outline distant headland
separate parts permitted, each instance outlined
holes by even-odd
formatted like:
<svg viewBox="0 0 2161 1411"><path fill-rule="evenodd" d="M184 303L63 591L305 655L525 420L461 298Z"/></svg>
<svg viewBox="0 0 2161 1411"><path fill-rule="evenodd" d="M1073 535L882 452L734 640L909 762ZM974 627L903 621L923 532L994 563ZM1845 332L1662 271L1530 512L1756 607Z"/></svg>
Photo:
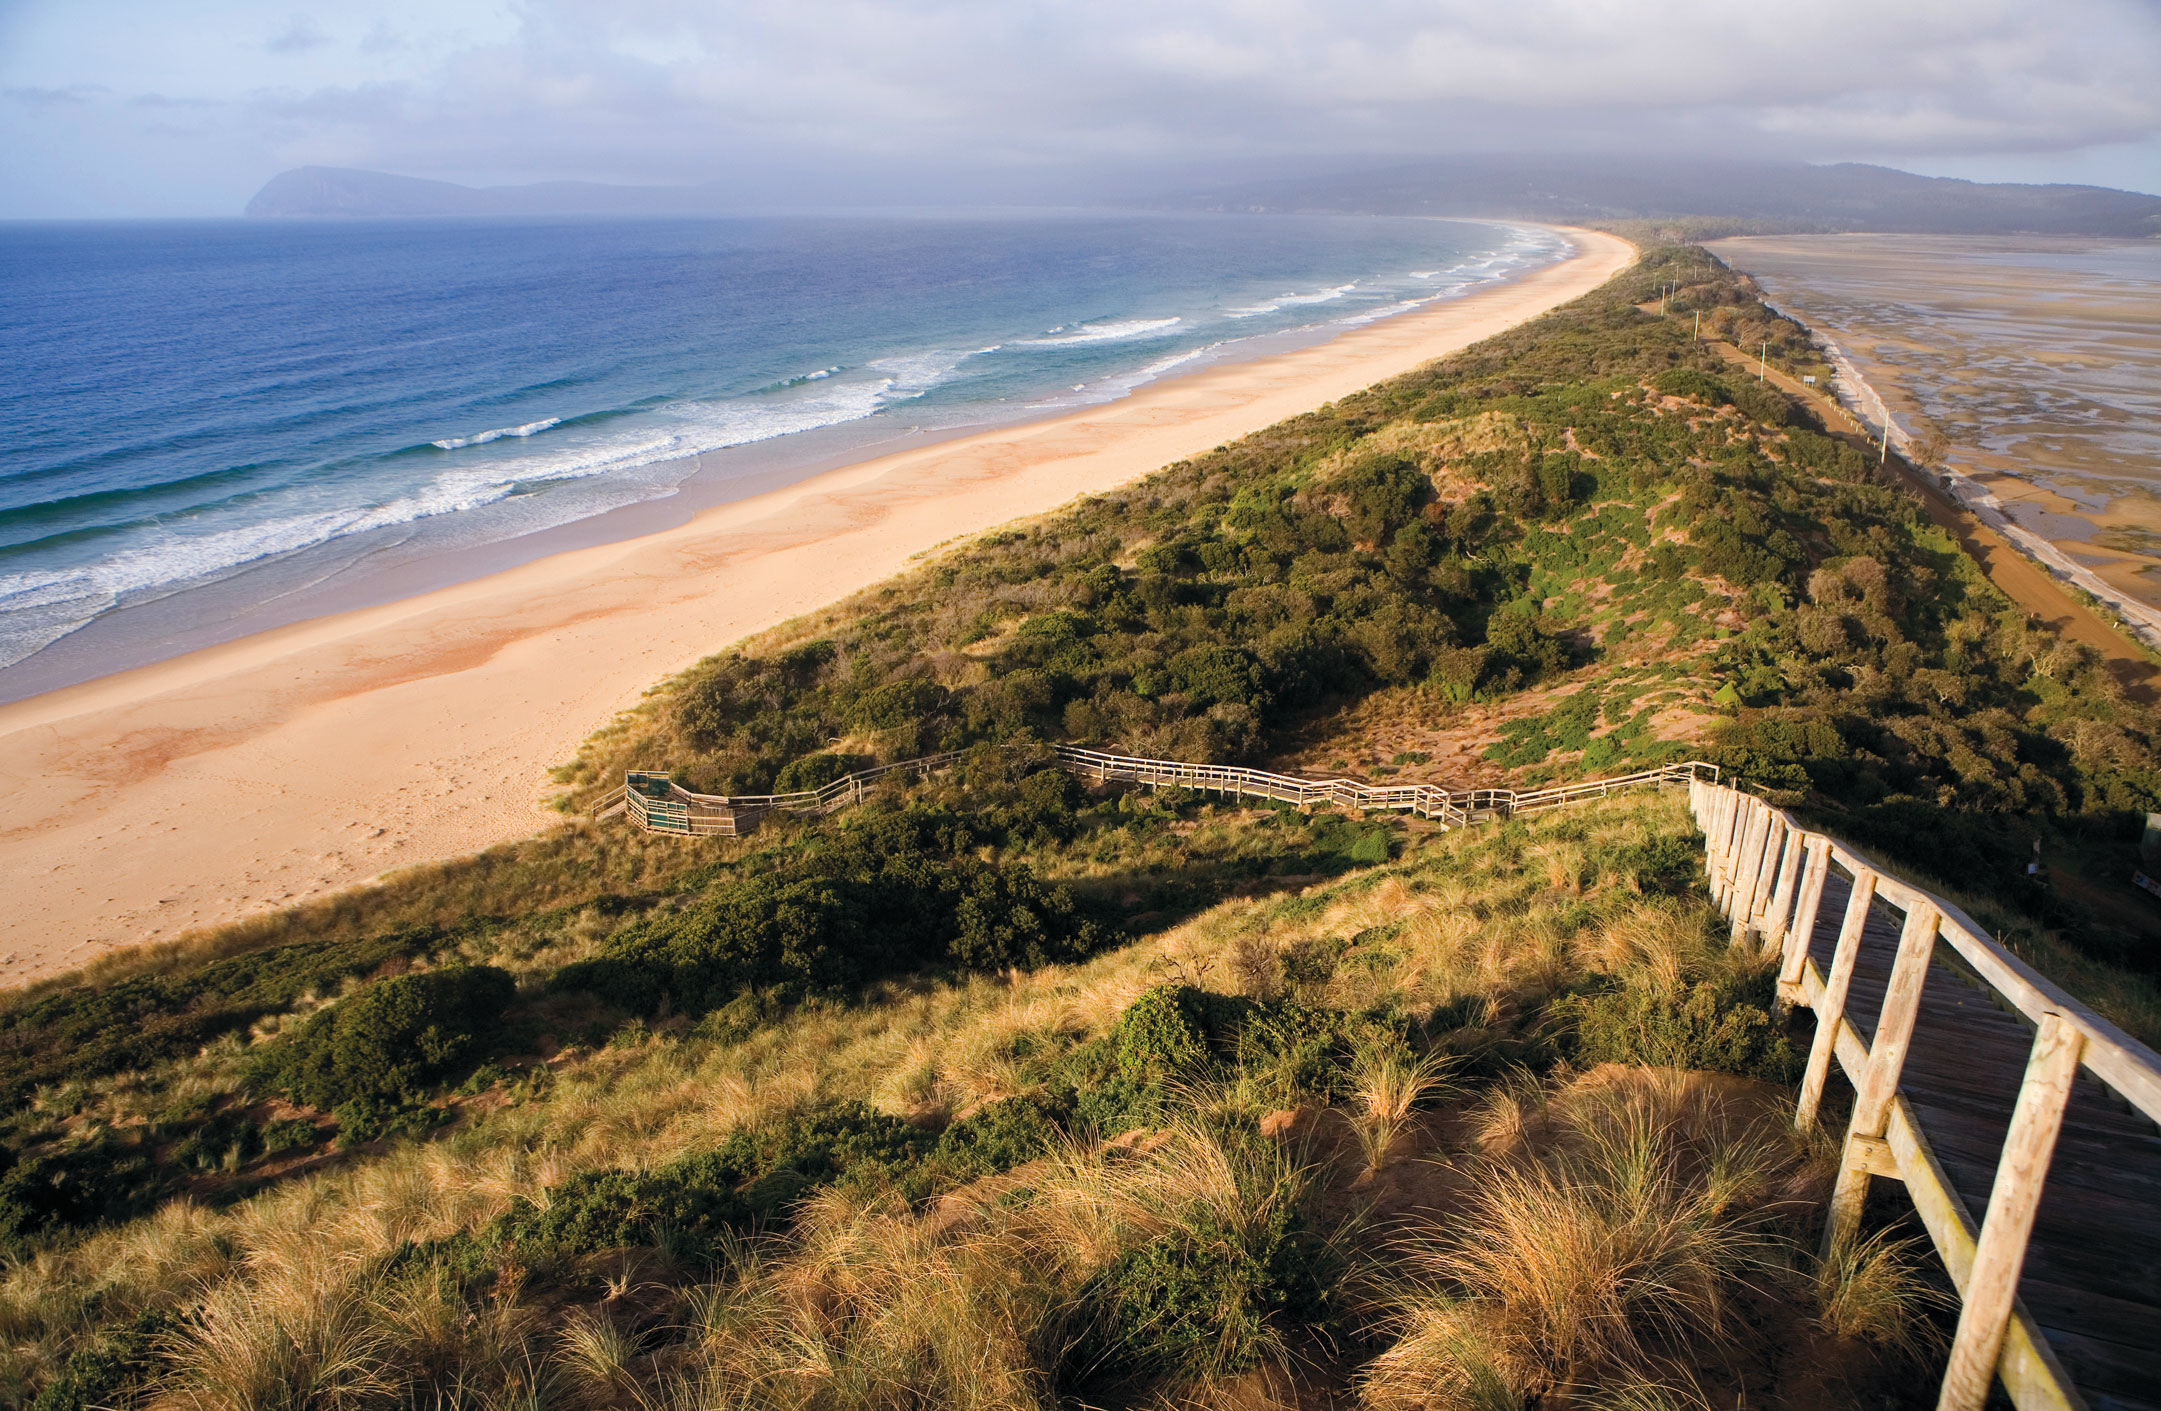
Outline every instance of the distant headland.
<svg viewBox="0 0 2161 1411"><path fill-rule="evenodd" d="M1606 227L1642 225L1653 238L1860 231L1931 234L2038 234L2122 238L2161 238L2161 196L2094 186L1991 184L1923 176L1874 165L1470 157L1353 169L1334 174L1162 192L1143 203L1160 209L1259 213L1326 212L1512 219ZM286 171L268 181L244 209L249 217L712 216L739 212L742 202L726 183L646 187L574 181L479 187L364 170L311 166Z"/></svg>

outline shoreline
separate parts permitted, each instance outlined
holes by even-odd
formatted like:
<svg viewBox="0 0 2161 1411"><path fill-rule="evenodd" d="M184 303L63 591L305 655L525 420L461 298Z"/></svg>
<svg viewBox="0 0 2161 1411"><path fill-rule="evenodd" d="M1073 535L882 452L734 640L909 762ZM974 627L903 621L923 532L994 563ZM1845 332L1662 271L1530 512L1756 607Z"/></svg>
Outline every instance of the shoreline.
<svg viewBox="0 0 2161 1411"><path fill-rule="evenodd" d="M1121 399L882 455L699 512L674 529L565 551L415 597L308 620L0 706L0 868L18 887L0 923L0 986L85 965L106 952L325 897L399 869L453 858L539 832L559 817L541 803L550 769L657 683L737 641L883 580L940 546L1120 485L1478 342L1591 291L1635 259L1634 246L1604 233L1559 228L1576 253L1496 286L1367 324L1288 352L1158 380Z"/></svg>
<svg viewBox="0 0 2161 1411"><path fill-rule="evenodd" d="M1933 472L1922 465L1915 455L1917 440L1900 422L1877 388L1860 372L1833 337L1805 323L1820 341L1832 362L1834 396L1864 430L1878 439L1887 433L1890 447L1921 475L1933 477L1953 503L1997 534L2044 573L2092 599L2117 628L2146 648L2161 652L2161 612L2110 584L2095 571L2071 558L2061 547L2018 522L1989 485L1948 458Z"/></svg>
<svg viewBox="0 0 2161 1411"><path fill-rule="evenodd" d="M1479 259L1470 289L1409 295L1403 302L1251 333L1219 328L1216 340L1162 358L1152 344L1135 349L1135 366L1095 368L1079 385L1063 376L977 402L919 405L911 398L846 410L835 419L777 436L758 435L716 448L676 452L628 467L628 486L598 492L605 506L561 516L548 508L614 477L575 477L530 496L517 493L468 509L401 519L218 569L199 579L140 584L27 655L0 665L0 706L320 617L383 605L502 572L549 555L675 529L708 509L882 456L1118 401L1153 382L1231 363L1255 361L1328 340L1361 325L1509 282L1523 273L1518 259L1551 260L1568 247L1541 227L1508 222L1473 223L1508 237ZM506 531L505 519L536 505L542 522Z"/></svg>
<svg viewBox="0 0 2161 1411"><path fill-rule="evenodd" d="M1892 402L1914 409L1919 397L1915 388L1900 384L1895 366L1880 369L1887 386L1877 387L1819 316L1803 316L1765 291L1764 304L1807 329L1825 351L1833 371L1830 390L1836 405L1868 438L1881 442L1888 434L1889 448L1960 511L1972 517L2065 591L2086 598L2095 614L2144 649L2161 652L2161 608L2108 579L2095 565L2080 562L2073 550L2083 538L2122 527L2106 509L2072 505L2037 478L2024 478L2046 472L2034 465L1989 467L1973 448L1953 442L1942 465L1931 471L1917 459L1918 439ZM2006 481L2019 488L2017 498L2039 506L2068 529L2073 522L2085 533L2069 532L2069 546L2025 524L1998 491ZM1803 237L1741 237L1707 244L1712 253L1760 282L1781 276L1744 269L1745 253L1759 245L1798 244ZM1827 245L1841 237L1808 237ZM2033 239L2016 239L2014 245L2031 245Z"/></svg>

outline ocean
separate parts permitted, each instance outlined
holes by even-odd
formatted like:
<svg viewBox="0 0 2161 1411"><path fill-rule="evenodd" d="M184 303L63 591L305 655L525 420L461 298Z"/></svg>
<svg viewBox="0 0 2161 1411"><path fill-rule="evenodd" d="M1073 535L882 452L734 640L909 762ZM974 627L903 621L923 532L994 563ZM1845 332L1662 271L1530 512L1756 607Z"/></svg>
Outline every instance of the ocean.
<svg viewBox="0 0 2161 1411"><path fill-rule="evenodd" d="M1267 351L1473 289L1565 254L1552 233L1494 224L1389 218L998 213L963 216L617 221L37 224L0 229L0 700L299 618L452 581L559 546L563 530L683 495L695 480L706 503L904 442L1112 399L1160 376Z"/></svg>

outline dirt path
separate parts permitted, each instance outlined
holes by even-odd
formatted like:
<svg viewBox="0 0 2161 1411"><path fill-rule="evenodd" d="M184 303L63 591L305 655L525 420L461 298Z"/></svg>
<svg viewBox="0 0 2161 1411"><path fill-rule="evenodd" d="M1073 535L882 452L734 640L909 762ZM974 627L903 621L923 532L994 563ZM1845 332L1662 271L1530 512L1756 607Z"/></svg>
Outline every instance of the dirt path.
<svg viewBox="0 0 2161 1411"><path fill-rule="evenodd" d="M2066 638L2091 647L2103 656L2110 672L2129 695L2145 704L2161 699L2161 670L2110 621L2067 591L2055 578L1955 502L1933 479L1893 453L1886 463L1902 484L1919 498L1933 521L1956 538L1994 584L2016 604ZM1775 369L1762 368L1762 378L1816 411L1831 435L1874 456L1880 453L1874 440L1854 430L1836 399ZM1759 361L1729 343L1704 340L1724 358L1756 375Z"/></svg>

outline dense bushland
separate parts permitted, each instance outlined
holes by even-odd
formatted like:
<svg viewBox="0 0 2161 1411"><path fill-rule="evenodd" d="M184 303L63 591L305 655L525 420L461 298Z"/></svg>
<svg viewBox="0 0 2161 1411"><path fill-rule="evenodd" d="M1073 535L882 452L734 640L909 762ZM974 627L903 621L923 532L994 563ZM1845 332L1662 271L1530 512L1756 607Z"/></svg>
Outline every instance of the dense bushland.
<svg viewBox="0 0 2161 1411"><path fill-rule="evenodd" d="M627 1010L647 1014L665 1006L692 1014L719 1007L746 990L774 990L793 996L815 990L846 990L893 972L930 966L991 970L1077 959L1102 943L1103 926L1082 915L1066 889L1041 884L1026 864L986 864L971 851L1011 817L986 824L944 809L912 808L847 819L814 835L781 866L712 887L685 909L648 917L616 933L595 958L565 967L550 982L560 989L590 991ZM1070 826L1071 777L1054 770L1029 774L1020 790L1034 805L1019 826L1036 829Z"/></svg>
<svg viewBox="0 0 2161 1411"><path fill-rule="evenodd" d="M405 1101L494 1054L516 984L508 972L492 966L459 967L383 979L348 1000L314 1015L296 1031L267 1046L255 1059L255 1079L264 1086L279 1089L295 1102L330 1110L352 1103Z"/></svg>

